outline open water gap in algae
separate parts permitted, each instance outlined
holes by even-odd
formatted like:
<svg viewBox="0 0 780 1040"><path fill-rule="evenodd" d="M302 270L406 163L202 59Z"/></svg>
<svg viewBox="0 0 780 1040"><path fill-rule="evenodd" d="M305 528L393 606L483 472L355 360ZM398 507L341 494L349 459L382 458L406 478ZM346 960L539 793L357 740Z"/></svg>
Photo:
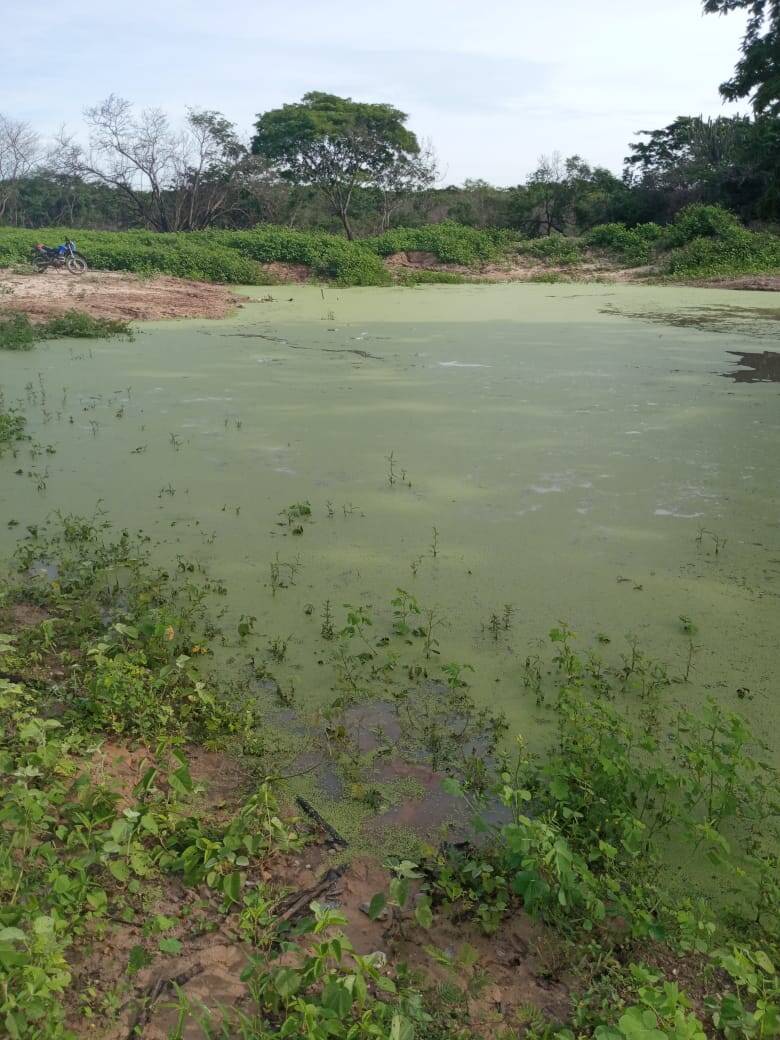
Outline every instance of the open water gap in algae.
<svg viewBox="0 0 780 1040"><path fill-rule="evenodd" d="M144 530L156 541L155 556L170 566L203 566L226 583L225 642L216 664L253 688L291 762L303 766L299 792L331 807L355 797L389 827L418 823L409 801L437 790L441 761L431 761L430 733L457 729L464 695L474 699L474 728L462 738L458 753L481 752L519 732L538 753L555 733L545 696L556 650L547 633L565 620L575 649L599 656L610 669L635 652L664 665L670 680L663 710L700 707L708 696L746 715L776 753L780 554L778 386L724 378L736 361L771 351L778 307L771 294L633 286L507 285L346 290L303 287L252 290L241 313L226 321L147 323L132 343L56 341L0 358L3 401L27 415L30 438L0 458L0 554L9 557L19 536L54 511L90 513L100 506L117 526ZM316 770L320 751L307 738L316 728L338 752L339 769ZM444 801L420 819L436 827L453 809ZM490 731L488 713L505 715L507 732ZM702 311L705 321L675 320Z"/></svg>

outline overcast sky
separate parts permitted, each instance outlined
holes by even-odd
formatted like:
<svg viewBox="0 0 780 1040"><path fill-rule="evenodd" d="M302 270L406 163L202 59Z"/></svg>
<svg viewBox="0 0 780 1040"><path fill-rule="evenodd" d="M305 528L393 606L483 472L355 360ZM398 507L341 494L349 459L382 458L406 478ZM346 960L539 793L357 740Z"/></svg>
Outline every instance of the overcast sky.
<svg viewBox="0 0 780 1040"><path fill-rule="evenodd" d="M619 170L635 131L663 126L682 113L713 115L737 110L722 105L716 88L732 71L745 22L741 15L703 17L699 0L296 0L36 0L0 0L0 112L28 120L48 134L64 123L77 131L83 109L113 92L145 106L160 106L179 119L187 105L220 109L248 135L255 114L316 89L369 101L389 101L409 113L411 128L434 143L447 184L481 177L501 185L523 181L540 154L558 150Z"/></svg>

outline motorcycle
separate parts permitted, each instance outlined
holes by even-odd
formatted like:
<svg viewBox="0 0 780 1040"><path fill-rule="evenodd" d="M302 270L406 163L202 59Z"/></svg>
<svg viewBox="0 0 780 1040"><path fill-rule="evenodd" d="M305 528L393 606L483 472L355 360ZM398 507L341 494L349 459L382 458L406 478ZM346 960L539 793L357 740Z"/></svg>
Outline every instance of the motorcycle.
<svg viewBox="0 0 780 1040"><path fill-rule="evenodd" d="M58 269L64 268L73 274L81 274L88 270L87 260L77 252L75 242L68 240L61 246L55 249L49 248L43 245L34 246L32 263L37 273L43 273L51 268Z"/></svg>

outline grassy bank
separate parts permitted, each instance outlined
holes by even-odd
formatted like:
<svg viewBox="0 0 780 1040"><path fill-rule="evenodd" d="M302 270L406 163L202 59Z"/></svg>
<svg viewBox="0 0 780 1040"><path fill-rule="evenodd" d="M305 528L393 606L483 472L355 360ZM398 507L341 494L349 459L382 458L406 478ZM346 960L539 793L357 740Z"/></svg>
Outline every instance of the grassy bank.
<svg viewBox="0 0 780 1040"><path fill-rule="evenodd" d="M399 252L431 253L439 264L460 266L476 273L487 263L515 264L532 262L553 269L566 268L575 276L580 265L597 259L608 267L652 267L657 275L681 280L780 272L780 236L746 230L733 215L718 207L697 205L682 211L671 226L646 224L631 228L621 224L600 225L581 238L558 235L525 241L512 231L494 229L480 230L449 222L412 229L398 228L373 238L352 242L335 235L265 225L249 231L212 231L166 234L145 231L105 232L60 228L34 230L0 228L0 267L26 263L35 241L56 242L72 236L94 269L133 272L141 275L164 274L204 281L234 284L266 284L277 280L262 264L304 265L314 278L346 286L388 285L393 280L383 259ZM456 280L458 273L404 270L397 279L407 283Z"/></svg>
<svg viewBox="0 0 780 1040"><path fill-rule="evenodd" d="M132 328L127 322L106 318L100 318L72 309L63 314L35 324L25 314L19 313L0 314L0 350L21 351L31 350L37 342L48 339L70 338L79 339L101 339L117 337L133 338Z"/></svg>
<svg viewBox="0 0 780 1040"><path fill-rule="evenodd" d="M113 530L103 520L60 515L50 526L29 528L0 593L0 895L0 1022L14 1040L64 1040L121 1027L123 1036L141 1035L150 1021L174 1040L191 1020L209 1020L212 1038L332 1037L336 1040L518 1040L706 1040L767 1040L780 1034L778 821L779 780L743 719L709 701L699 713L661 711L673 686L690 682L634 647L629 655L580 649L576 635L562 622L524 663L522 687L548 714L559 739L542 762L529 758L520 739L505 759L471 753L445 784L476 811L504 804L499 822L482 822L480 843L424 849L415 859L390 859L361 906L326 903L328 887L304 879L301 863L318 861L323 872L345 854L318 860L327 833L289 814L271 782L267 717L255 693L221 681L209 664L214 646L228 638L209 615L208 603L229 593L200 570L151 565L147 538ZM477 1013L496 983L474 944L487 935L483 950L511 948L514 924L531 918L536 949L518 956L544 983L533 1000L505 1008L494 997ZM405 593L396 600L392 629L372 634L362 611L323 633L324 647L336 642L357 662L387 643L426 645L416 602ZM238 987L227 1007L206 989L205 1007L186 988L207 966L208 948L227 950ZM382 953L357 954L348 936L355 919L385 923L371 937ZM464 703L466 682L458 666L450 666L449 699ZM325 724L332 743L345 719L342 695ZM675 885L668 850L693 870ZM426 955L413 972L404 962L410 948ZM685 616L680 625L694 652L695 625ZM562 997L555 1015L547 1008L550 987Z"/></svg>

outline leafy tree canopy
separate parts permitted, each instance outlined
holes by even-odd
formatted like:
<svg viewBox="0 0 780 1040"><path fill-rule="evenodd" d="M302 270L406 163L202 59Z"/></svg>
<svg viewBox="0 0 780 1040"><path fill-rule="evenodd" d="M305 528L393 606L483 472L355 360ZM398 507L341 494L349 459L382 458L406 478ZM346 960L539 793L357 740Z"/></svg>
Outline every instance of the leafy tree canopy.
<svg viewBox="0 0 780 1040"><path fill-rule="evenodd" d="M251 150L274 164L282 176L296 184L313 185L325 194L343 223L348 236L352 237L348 214L355 187L382 184L390 172L419 155L420 147L415 134L405 126L406 114L389 105L358 102L322 92L309 92L299 102L285 105L258 116Z"/></svg>
<svg viewBox="0 0 780 1040"><path fill-rule="evenodd" d="M742 57L736 65L734 76L720 86L721 94L730 101L749 97L756 112L780 115L780 0L704 0L704 12L725 14L737 10L747 10L749 14L747 30L742 43Z"/></svg>

